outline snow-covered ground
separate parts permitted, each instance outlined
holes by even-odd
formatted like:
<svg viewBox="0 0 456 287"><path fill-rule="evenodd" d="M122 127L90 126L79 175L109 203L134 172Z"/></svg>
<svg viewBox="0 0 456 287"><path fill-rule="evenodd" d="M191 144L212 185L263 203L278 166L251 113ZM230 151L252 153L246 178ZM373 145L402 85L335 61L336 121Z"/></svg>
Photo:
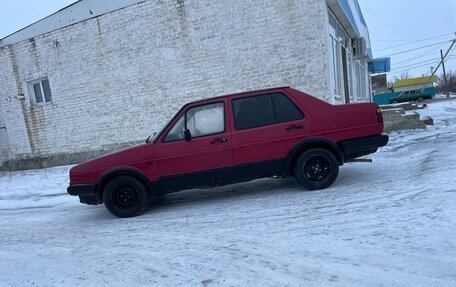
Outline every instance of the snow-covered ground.
<svg viewBox="0 0 456 287"><path fill-rule="evenodd" d="M208 190L196 190L166 196L160 204L139 217L128 219L116 219L101 206L93 207L79 204L78 198L66 195L68 166L48 169L0 174L0 286L300 286L456 286L456 100L430 104L428 109L419 112L434 118L436 125L423 130L392 133L389 145L374 155L372 164L355 163L343 166L336 184L325 191L303 192L293 179L269 179Z"/></svg>

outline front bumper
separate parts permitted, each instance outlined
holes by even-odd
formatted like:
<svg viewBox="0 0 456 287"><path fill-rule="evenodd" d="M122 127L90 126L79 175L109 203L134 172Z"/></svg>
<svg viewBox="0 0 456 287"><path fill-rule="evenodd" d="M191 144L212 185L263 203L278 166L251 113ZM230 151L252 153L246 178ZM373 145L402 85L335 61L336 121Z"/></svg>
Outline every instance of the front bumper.
<svg viewBox="0 0 456 287"><path fill-rule="evenodd" d="M97 194L97 188L95 184L78 184L76 185L70 185L67 189L68 194L72 195L73 196L79 196L80 200L80 202L85 204L92 205L97 205L102 203L98 195Z"/></svg>
<svg viewBox="0 0 456 287"><path fill-rule="evenodd" d="M379 149L377 148L387 145L389 139L389 135L380 134L382 135L378 135L340 142L340 148L344 155L344 160L345 162L359 157L374 153Z"/></svg>

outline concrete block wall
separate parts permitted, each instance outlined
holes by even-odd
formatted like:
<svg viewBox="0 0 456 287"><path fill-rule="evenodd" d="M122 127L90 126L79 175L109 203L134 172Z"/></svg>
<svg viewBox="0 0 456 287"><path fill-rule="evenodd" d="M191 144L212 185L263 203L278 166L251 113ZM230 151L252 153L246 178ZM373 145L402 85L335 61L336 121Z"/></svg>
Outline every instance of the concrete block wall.
<svg viewBox="0 0 456 287"><path fill-rule="evenodd" d="M289 85L329 101L329 62L327 34L327 8L324 0L249 1L149 0L9 46L0 48L0 109L6 125L11 149L11 158L36 157L99 150L108 145L140 141L161 128L182 105L193 100L249 90ZM48 76L52 92L53 103L35 106L31 104L28 82Z"/></svg>

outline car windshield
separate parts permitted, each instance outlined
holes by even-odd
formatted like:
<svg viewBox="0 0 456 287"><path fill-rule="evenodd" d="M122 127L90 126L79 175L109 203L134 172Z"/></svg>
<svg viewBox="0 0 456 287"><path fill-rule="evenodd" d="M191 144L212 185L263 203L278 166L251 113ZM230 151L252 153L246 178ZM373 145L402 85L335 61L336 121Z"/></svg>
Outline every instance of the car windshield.
<svg viewBox="0 0 456 287"><path fill-rule="evenodd" d="M163 132L170 123L173 120L174 116L164 125L163 126L159 131L154 133L151 138L149 142L152 143L154 143L156 140Z"/></svg>

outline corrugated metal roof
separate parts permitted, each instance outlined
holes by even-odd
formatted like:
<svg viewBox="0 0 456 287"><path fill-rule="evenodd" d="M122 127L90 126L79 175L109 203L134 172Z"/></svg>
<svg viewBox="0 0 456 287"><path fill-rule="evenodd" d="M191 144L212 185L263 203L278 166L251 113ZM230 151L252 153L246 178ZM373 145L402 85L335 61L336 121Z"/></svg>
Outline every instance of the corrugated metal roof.
<svg viewBox="0 0 456 287"><path fill-rule="evenodd" d="M432 83L437 82L438 79L435 75L431 77L428 76L416 78L414 78L396 81L393 85L393 88L397 88L406 86L410 86L420 84Z"/></svg>
<svg viewBox="0 0 456 287"><path fill-rule="evenodd" d="M80 0L46 17L0 40L0 47L11 45L58 29L75 24L79 22L105 14L128 6L146 1L147 0L112 0L108 1L96 0Z"/></svg>

